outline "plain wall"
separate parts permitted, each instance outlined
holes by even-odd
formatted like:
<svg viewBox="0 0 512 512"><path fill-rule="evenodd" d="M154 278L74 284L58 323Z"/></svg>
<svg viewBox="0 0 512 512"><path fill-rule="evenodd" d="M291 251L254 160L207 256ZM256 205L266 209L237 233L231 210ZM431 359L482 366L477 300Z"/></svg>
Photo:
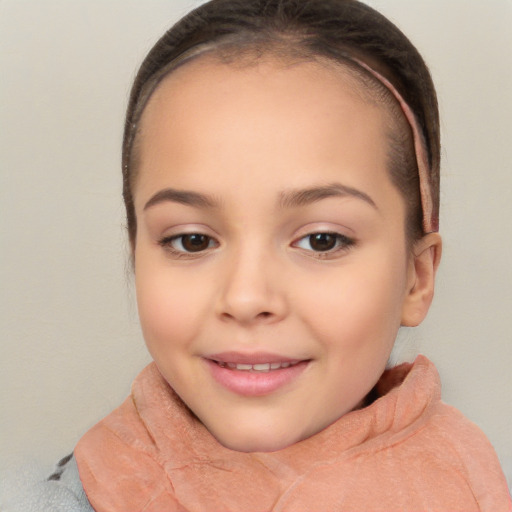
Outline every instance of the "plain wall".
<svg viewBox="0 0 512 512"><path fill-rule="evenodd" d="M71 451L82 434L123 400L135 375L149 361L138 326L132 281L127 262L127 248L121 199L120 150L123 115L131 80L144 54L169 24L198 3L184 0L4 0L0 2L0 272L1 291L0 317L0 464L5 466L18 456L28 456L50 464ZM444 237L444 253L434 305L423 326L402 332L396 358L404 359L420 350L436 363L442 378L444 399L460 409L486 432L502 460L512 460L512 399L512 235L512 166L510 157L512 108L512 2L508 0L376 0L369 2L397 23L413 40L429 64L438 89L442 119L443 151L441 232Z"/></svg>

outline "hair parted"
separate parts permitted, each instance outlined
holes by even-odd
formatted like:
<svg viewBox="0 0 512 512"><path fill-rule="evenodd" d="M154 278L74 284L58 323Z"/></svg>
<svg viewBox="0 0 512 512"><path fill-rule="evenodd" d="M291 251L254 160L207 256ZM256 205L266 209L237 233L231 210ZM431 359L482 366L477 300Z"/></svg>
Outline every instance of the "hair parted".
<svg viewBox="0 0 512 512"><path fill-rule="evenodd" d="M380 99L393 118L397 117L389 92L375 79L351 62L349 56L366 63L389 81L407 103L416 118L425 142L429 163L429 184L434 213L437 218L439 207L439 184L440 150L439 115L435 89L428 69L420 54L408 39L396 26L375 10L357 0L211 0L192 11L172 27L157 41L144 60L134 81L126 114L122 152L123 194L126 209L129 238L133 246L136 239L137 226L133 197L133 186L137 172L136 147L140 118L149 99L162 79L179 66L207 52L212 52L224 59L235 61L249 55L253 57L269 53L291 59L311 59L323 57L344 66L352 71L369 91L369 95ZM410 131L404 120L393 123L403 127L389 130L389 170L392 180L404 197L407 207L407 236L412 241L423 235L421 224L422 212L419 195L418 173Z"/></svg>

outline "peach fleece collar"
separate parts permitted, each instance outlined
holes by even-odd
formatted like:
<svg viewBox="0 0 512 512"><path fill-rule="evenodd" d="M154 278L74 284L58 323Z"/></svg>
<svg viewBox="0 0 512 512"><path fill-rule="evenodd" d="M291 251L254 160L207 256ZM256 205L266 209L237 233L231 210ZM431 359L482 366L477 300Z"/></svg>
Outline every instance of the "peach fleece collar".
<svg viewBox="0 0 512 512"><path fill-rule="evenodd" d="M346 478L346 460L351 459L357 468L357 460L369 453L375 453L400 442L422 428L440 399L439 377L433 365L422 355L412 364L404 364L385 372L377 386L380 398L368 407L349 413L315 436L277 452L248 454L230 450L220 445L191 413L163 379L154 363L146 367L133 382L131 395L122 405L89 431L77 445L75 453L83 486L94 509L99 512L162 511L252 511L311 510L317 502L333 510L337 499L335 490Z"/></svg>

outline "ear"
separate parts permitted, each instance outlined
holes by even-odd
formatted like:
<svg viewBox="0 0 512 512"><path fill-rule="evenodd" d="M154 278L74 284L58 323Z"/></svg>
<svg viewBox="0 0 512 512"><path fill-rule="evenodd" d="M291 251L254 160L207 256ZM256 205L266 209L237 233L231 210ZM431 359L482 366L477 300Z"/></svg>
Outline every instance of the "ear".
<svg viewBox="0 0 512 512"><path fill-rule="evenodd" d="M431 233L426 235L415 244L412 253L408 271L408 285L407 294L404 301L402 311L401 325L410 327L419 325L426 316L433 298L434 292L435 275L440 262L442 249L442 241L439 233Z"/></svg>

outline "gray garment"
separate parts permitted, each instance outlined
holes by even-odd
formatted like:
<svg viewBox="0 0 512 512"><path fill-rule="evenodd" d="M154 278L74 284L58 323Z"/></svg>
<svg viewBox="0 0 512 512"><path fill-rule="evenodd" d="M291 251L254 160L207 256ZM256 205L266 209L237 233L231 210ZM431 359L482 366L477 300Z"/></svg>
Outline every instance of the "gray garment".
<svg viewBox="0 0 512 512"><path fill-rule="evenodd" d="M31 480L23 475L15 475L10 482L2 482L0 489L0 511L6 512L94 512L85 494L79 477L77 465L74 457L70 455L59 462L53 474L46 479Z"/></svg>

